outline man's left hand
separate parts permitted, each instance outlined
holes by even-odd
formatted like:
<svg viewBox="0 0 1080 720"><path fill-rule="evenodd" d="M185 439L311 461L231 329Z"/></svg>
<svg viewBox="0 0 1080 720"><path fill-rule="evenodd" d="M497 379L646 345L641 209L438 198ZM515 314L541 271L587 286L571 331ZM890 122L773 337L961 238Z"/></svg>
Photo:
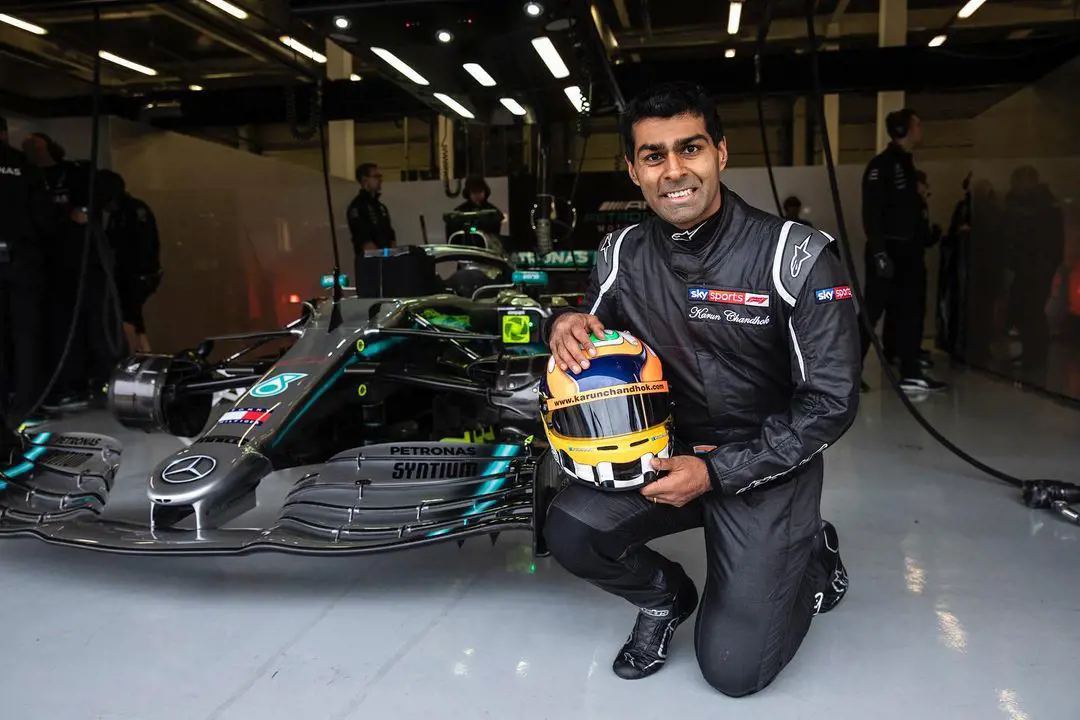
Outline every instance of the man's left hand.
<svg viewBox="0 0 1080 720"><path fill-rule="evenodd" d="M705 461L694 455L681 455L671 458L653 458L652 463L653 470L669 472L666 476L645 486L641 492L649 501L681 507L707 492L711 488L710 478Z"/></svg>

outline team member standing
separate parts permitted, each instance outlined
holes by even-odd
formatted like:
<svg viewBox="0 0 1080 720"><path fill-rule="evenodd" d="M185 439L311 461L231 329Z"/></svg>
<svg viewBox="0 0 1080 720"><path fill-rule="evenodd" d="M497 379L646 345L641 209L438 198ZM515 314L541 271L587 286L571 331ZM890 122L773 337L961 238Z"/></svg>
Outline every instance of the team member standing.
<svg viewBox="0 0 1080 720"><path fill-rule="evenodd" d="M906 391L937 391L946 388L944 384L925 375L920 362L920 326L917 309L926 303L918 295L925 292L925 282L920 280L925 248L922 229L925 223L924 202L918 191L912 152L922 141L922 122L912 109L905 109L888 114L886 122L891 141L885 150L870 161L864 173L862 183L862 218L867 241L866 253L865 312L871 326L876 326L884 311L896 314L889 322L894 324L895 349L900 362L901 384ZM861 326L861 351L864 359L872 341L868 331Z"/></svg>
<svg viewBox="0 0 1080 720"><path fill-rule="evenodd" d="M834 528L820 518L824 450L844 434L857 413L860 363L856 316L836 245L826 234L754 209L719 181L729 155L718 112L704 88L676 82L651 89L631 102L621 121L628 171L656 216L606 237L600 246L586 299L589 314L566 310L545 329L555 361L575 373L588 366L592 332L601 337L606 328L629 331L654 349L663 365L674 404L674 435L693 452L651 462L667 475L637 491L607 494L575 482L558 493L550 509L544 534L552 555L568 570L640 608L630 638L615 657L613 672L625 679L645 678L663 667L672 633L699 605L697 589L682 566L645 546L655 538L704 526L708 577L700 604L695 637L699 666L707 682L729 696L749 695L766 687L794 656L815 614L829 610L841 600L848 586Z"/></svg>
<svg viewBox="0 0 1080 720"><path fill-rule="evenodd" d="M23 153L9 146L7 120L0 117L0 467L7 465L11 451L21 447L21 442L13 431L27 416L39 398L48 379L44 372L43 300L46 274L45 259L45 242L51 231L51 208L44 180L40 172Z"/></svg>

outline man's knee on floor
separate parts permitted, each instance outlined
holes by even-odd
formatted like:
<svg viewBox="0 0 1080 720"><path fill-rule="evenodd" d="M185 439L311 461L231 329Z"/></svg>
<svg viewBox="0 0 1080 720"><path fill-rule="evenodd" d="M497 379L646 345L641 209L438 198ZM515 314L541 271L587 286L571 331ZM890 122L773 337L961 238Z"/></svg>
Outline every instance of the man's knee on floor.
<svg viewBox="0 0 1080 720"><path fill-rule="evenodd" d="M717 657L698 655L699 667L704 678L709 685L726 696L738 698L754 694L769 684L775 677L775 672L770 676L763 676L759 664L747 662L726 650Z"/></svg>

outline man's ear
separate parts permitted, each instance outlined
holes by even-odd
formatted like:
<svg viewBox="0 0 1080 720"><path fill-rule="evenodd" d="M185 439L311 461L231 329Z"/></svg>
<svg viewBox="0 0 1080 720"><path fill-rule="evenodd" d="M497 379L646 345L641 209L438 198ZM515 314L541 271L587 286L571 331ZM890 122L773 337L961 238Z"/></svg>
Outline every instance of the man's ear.
<svg viewBox="0 0 1080 720"><path fill-rule="evenodd" d="M722 138L717 147L718 153L718 170L723 171L726 167L728 160L728 150L726 140L726 138Z"/></svg>
<svg viewBox="0 0 1080 720"><path fill-rule="evenodd" d="M627 166L628 173L630 178L634 184L640 187L640 183L637 177L635 169L633 163L630 158L623 156Z"/></svg>

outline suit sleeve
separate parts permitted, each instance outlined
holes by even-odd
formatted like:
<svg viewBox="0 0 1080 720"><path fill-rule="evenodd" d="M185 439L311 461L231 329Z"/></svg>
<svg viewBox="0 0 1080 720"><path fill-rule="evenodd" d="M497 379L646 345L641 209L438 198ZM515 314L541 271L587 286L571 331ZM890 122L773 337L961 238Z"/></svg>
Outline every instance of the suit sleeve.
<svg viewBox="0 0 1080 720"><path fill-rule="evenodd" d="M885 251L884 232L884 212L887 201L886 195L891 179L887 163L875 158L867 167L862 180L862 220L867 242L867 251L872 256Z"/></svg>
<svg viewBox="0 0 1080 720"><path fill-rule="evenodd" d="M347 218L354 248L361 248L368 242L374 242L375 236L375 231L365 207L355 198L347 208Z"/></svg>
<svg viewBox="0 0 1080 720"><path fill-rule="evenodd" d="M786 328L794 389L790 405L786 410L766 418L757 437L717 448L705 457L709 466L713 489L728 495L742 493L796 471L839 439L853 423L858 408L861 359L857 318L849 284L835 243L822 233L814 232L813 237L821 248L798 287L777 288L786 312Z"/></svg>

